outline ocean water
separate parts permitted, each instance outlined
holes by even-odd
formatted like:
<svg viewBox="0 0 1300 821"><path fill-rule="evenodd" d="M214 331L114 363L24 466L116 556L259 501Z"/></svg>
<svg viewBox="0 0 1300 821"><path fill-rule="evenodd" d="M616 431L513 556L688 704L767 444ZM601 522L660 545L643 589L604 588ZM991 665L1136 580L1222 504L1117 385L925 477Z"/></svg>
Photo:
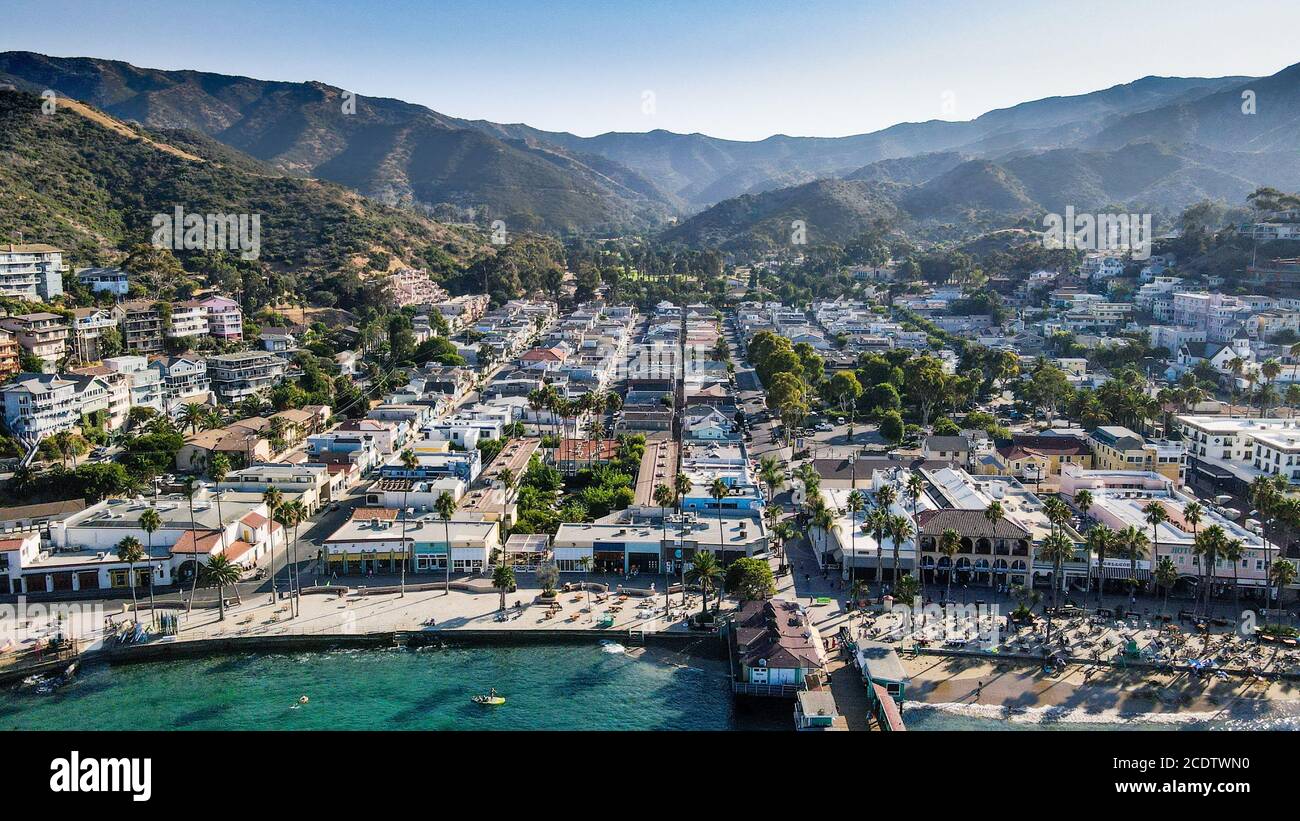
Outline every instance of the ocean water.
<svg viewBox="0 0 1300 821"><path fill-rule="evenodd" d="M391 729L480 730L724 730L745 727L791 729L790 710L751 723L745 715L737 716L724 671L715 664L675 655L671 663L613 651L594 642L588 645L370 650L228 655L150 663L87 666L73 682L48 695L14 687L0 702L0 729L214 729L218 730ZM493 687L508 700L503 706L487 707L471 703L471 696Z"/></svg>

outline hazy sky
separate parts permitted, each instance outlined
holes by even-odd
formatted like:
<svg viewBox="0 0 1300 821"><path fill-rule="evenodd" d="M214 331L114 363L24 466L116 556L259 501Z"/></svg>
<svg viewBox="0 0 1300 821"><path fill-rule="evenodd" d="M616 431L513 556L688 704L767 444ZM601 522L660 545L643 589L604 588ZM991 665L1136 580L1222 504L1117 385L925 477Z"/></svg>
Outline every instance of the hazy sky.
<svg viewBox="0 0 1300 821"><path fill-rule="evenodd" d="M866 132L904 121L968 118L1026 100L1091 91L1146 76L1267 75L1300 60L1300 3L1293 0L1138 0L1063 2L812 0L559 2L503 0L481 3L398 0L319 2L236 0L202 3L65 0L5 0L0 17L0 50L28 50L60 56L96 56L164 69L193 69L289 81L319 80L367 96L396 97L449 114L590 135L607 131L667 130L753 140L774 134L834 136Z"/></svg>

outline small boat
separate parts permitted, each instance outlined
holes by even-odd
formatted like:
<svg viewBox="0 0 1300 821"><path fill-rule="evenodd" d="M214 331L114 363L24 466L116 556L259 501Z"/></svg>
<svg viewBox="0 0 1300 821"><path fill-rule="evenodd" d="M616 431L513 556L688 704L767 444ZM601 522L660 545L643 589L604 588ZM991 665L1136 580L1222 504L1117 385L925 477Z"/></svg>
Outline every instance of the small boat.
<svg viewBox="0 0 1300 821"><path fill-rule="evenodd" d="M507 701L504 697L493 695L474 695L471 700L474 703L485 706L498 706L503 704Z"/></svg>

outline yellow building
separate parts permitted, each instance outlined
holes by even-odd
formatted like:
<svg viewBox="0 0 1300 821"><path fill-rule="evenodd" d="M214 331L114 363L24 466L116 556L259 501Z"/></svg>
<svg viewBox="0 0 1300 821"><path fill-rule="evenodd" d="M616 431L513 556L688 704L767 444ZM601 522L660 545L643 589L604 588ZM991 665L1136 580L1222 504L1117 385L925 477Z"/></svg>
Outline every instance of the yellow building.
<svg viewBox="0 0 1300 821"><path fill-rule="evenodd" d="M1100 426L1090 433L1089 442L1093 452L1093 468L1099 470L1146 471L1156 472L1175 482L1181 482L1185 458L1183 445L1164 441L1147 441L1140 435L1123 426Z"/></svg>

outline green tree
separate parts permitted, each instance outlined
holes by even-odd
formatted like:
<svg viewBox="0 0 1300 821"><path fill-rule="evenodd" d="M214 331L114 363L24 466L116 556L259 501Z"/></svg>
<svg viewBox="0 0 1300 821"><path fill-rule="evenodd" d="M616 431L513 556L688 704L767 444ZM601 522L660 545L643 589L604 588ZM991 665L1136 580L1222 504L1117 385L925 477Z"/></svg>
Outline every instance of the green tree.
<svg viewBox="0 0 1300 821"><path fill-rule="evenodd" d="M700 587L702 595L701 621L707 614L709 593L713 590L718 580L722 578L723 572L713 554L705 550L697 549L691 557L691 568L687 575L688 579Z"/></svg>
<svg viewBox="0 0 1300 821"><path fill-rule="evenodd" d="M137 577L134 569L136 564L146 560L147 556L138 539L132 536L126 536L119 543L117 549L117 560L128 563L128 581L133 601L132 613L134 621L138 624L138 601L136 595Z"/></svg>
<svg viewBox="0 0 1300 821"><path fill-rule="evenodd" d="M775 595L775 585L770 565L766 559L746 557L731 563L726 572L726 589L743 601L765 599Z"/></svg>
<svg viewBox="0 0 1300 821"><path fill-rule="evenodd" d="M237 584L241 575L241 569L225 555L217 554L210 557L202 572L206 585L218 587L219 620L224 622L226 614L224 591L225 586L233 586Z"/></svg>
<svg viewBox="0 0 1300 821"><path fill-rule="evenodd" d="M506 561L503 554L503 560L493 569L493 586L500 591L500 610L504 611L506 607L506 594L516 586L516 580L514 570Z"/></svg>

